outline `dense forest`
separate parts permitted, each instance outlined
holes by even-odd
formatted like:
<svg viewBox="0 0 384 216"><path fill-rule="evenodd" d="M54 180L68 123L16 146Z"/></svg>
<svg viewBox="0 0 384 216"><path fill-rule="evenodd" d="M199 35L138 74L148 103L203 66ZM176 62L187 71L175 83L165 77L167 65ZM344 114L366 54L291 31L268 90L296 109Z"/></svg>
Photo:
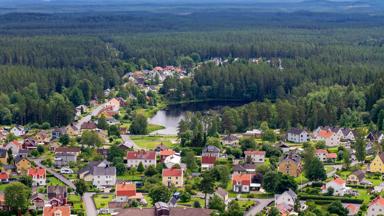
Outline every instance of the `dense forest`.
<svg viewBox="0 0 384 216"><path fill-rule="evenodd" d="M380 101L383 93L380 89L384 61L383 32L383 18L379 15L298 12L292 13L251 12L244 9L244 13L236 13L227 8L214 11L197 11L189 14L177 13L131 12L55 13L8 13L0 15L0 124L16 123L20 124L48 122L52 125L65 125L73 120L73 107L94 99L103 99L103 89L119 86L122 75L140 68L182 64L181 59L193 59L193 76L189 79L167 79L161 91L170 101L211 99L257 101L231 112L238 116L236 126L226 130L242 130L258 125L263 121L268 121L271 127L287 127L297 125L312 127L323 124L359 125L373 122L381 128L384 113L380 114ZM220 66L200 63L215 57L228 58L230 63ZM263 57L263 63L257 64L248 63L248 59ZM287 116L279 116L281 109L293 111L282 112ZM277 67L280 58L284 69ZM240 125L239 119L244 119ZM245 121L247 114L249 121Z"/></svg>

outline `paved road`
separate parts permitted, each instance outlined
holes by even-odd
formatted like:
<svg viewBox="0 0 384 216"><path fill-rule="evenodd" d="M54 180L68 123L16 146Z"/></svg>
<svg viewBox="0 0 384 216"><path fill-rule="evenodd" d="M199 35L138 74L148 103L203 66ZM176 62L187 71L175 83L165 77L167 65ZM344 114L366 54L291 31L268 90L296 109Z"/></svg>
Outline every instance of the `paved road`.
<svg viewBox="0 0 384 216"><path fill-rule="evenodd" d="M94 193L86 192L88 193L84 193L83 198L83 202L85 205L86 211L86 215L89 216L96 216L98 214L92 197L96 194Z"/></svg>
<svg viewBox="0 0 384 216"><path fill-rule="evenodd" d="M91 113L85 116L78 121L75 125L78 129L80 129L82 124L91 120L92 116L97 116L102 109L106 106L106 103L102 103L104 104L101 104L92 110Z"/></svg>
<svg viewBox="0 0 384 216"><path fill-rule="evenodd" d="M62 182L73 189L74 190L76 190L76 186L74 185L72 181L69 180L62 175L51 169L41 164L41 159L29 159L32 161L38 166L43 168L46 169L47 172L51 174L57 178Z"/></svg>
<svg viewBox="0 0 384 216"><path fill-rule="evenodd" d="M134 148L132 149L138 150L143 149L135 144L137 143L134 143L134 142L130 137L129 135L121 135L121 137L125 144L126 142L127 146L131 146Z"/></svg>
<svg viewBox="0 0 384 216"><path fill-rule="evenodd" d="M336 175L337 170L341 170L342 169L342 165L335 165L334 164L333 169L332 171L327 173L327 177L329 178L334 176L335 173Z"/></svg>
<svg viewBox="0 0 384 216"><path fill-rule="evenodd" d="M248 211L244 213L244 216L253 216L260 212L266 207L271 204L274 200L275 199L255 199L255 201L257 204L249 209Z"/></svg>

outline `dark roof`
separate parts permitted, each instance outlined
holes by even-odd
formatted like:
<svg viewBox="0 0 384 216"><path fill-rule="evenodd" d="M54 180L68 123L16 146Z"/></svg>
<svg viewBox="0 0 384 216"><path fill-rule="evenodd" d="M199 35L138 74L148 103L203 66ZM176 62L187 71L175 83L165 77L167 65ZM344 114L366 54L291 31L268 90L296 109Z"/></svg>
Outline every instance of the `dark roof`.
<svg viewBox="0 0 384 216"><path fill-rule="evenodd" d="M0 158L5 158L7 155L7 150L5 149L0 149Z"/></svg>
<svg viewBox="0 0 384 216"><path fill-rule="evenodd" d="M65 153L63 152L67 153L70 152L74 152L76 153L81 152L81 148L79 147L59 147L55 149L56 154L57 152L61 152Z"/></svg>
<svg viewBox="0 0 384 216"><path fill-rule="evenodd" d="M111 176L116 175L116 168L114 167L93 167L93 175L96 176L110 175Z"/></svg>
<svg viewBox="0 0 384 216"><path fill-rule="evenodd" d="M25 158L20 156L16 156L16 158L14 160L15 163L17 163L21 161L22 159L26 159Z"/></svg>
<svg viewBox="0 0 384 216"><path fill-rule="evenodd" d="M383 163L384 161L384 152L382 152L379 156L382 161Z"/></svg>
<svg viewBox="0 0 384 216"><path fill-rule="evenodd" d="M239 140L239 138L237 136L230 134L226 136L222 139L225 141L229 142L233 142Z"/></svg>
<svg viewBox="0 0 384 216"><path fill-rule="evenodd" d="M356 175L354 176L358 177L359 181L363 180L365 176L365 172L361 170L357 170L353 172L352 175Z"/></svg>
<svg viewBox="0 0 384 216"><path fill-rule="evenodd" d="M44 194L38 193L36 193L32 195L30 199L32 200L39 199L44 200L45 198Z"/></svg>
<svg viewBox="0 0 384 216"><path fill-rule="evenodd" d="M297 164L301 162L301 157L297 154L293 152L288 152L290 153L286 154L280 162L286 160L291 160L295 162Z"/></svg>
<svg viewBox="0 0 384 216"><path fill-rule="evenodd" d="M296 134L298 135L302 133L303 132L307 132L305 130L297 128L290 128L287 132L287 133Z"/></svg>
<svg viewBox="0 0 384 216"><path fill-rule="evenodd" d="M220 153L220 149L219 148L215 146L209 145L210 146L206 146L203 150L204 153L209 153L207 152L212 153Z"/></svg>
<svg viewBox="0 0 384 216"><path fill-rule="evenodd" d="M80 169L77 173L80 174L87 172L91 172L93 170L93 166L94 167L101 163L101 161L92 161L90 162L84 167Z"/></svg>
<svg viewBox="0 0 384 216"><path fill-rule="evenodd" d="M58 186L49 186L47 187L48 199L51 199L57 196L58 195L65 195L67 193L67 189L66 186L60 186L56 185Z"/></svg>
<svg viewBox="0 0 384 216"><path fill-rule="evenodd" d="M248 170L251 169L256 169L256 165L252 164L236 164L238 165L234 165L233 170L234 171L241 172L245 172L248 168Z"/></svg>

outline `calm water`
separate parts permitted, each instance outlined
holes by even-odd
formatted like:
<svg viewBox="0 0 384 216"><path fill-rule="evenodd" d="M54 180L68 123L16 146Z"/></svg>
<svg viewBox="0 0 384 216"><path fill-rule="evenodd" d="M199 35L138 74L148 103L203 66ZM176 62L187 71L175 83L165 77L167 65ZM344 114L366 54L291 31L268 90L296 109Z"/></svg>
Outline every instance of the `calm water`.
<svg viewBox="0 0 384 216"><path fill-rule="evenodd" d="M220 102L214 101L207 102L199 102L168 106L167 109L158 111L153 117L149 119L149 123L153 124L162 125L166 127L164 129L152 132L151 134L170 135L177 135L178 129L178 123L183 119L186 112L195 112L199 111L202 112L210 110L217 110L225 106L235 107L240 106L249 102L218 101Z"/></svg>

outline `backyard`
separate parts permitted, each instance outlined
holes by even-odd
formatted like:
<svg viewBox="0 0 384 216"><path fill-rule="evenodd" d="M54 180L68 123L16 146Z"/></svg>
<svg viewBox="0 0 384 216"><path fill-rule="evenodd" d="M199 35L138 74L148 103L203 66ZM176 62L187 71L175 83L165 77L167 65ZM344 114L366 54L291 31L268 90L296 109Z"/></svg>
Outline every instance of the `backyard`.
<svg viewBox="0 0 384 216"><path fill-rule="evenodd" d="M113 196L115 195L112 194L95 194L97 195L93 195L95 196L93 197L96 208L97 209L104 208L108 206L108 203L112 201L113 200Z"/></svg>
<svg viewBox="0 0 384 216"><path fill-rule="evenodd" d="M161 143L170 148L171 148L177 145L177 137L175 136L131 136L131 138L139 147L147 149L154 149L157 145L161 144Z"/></svg>

